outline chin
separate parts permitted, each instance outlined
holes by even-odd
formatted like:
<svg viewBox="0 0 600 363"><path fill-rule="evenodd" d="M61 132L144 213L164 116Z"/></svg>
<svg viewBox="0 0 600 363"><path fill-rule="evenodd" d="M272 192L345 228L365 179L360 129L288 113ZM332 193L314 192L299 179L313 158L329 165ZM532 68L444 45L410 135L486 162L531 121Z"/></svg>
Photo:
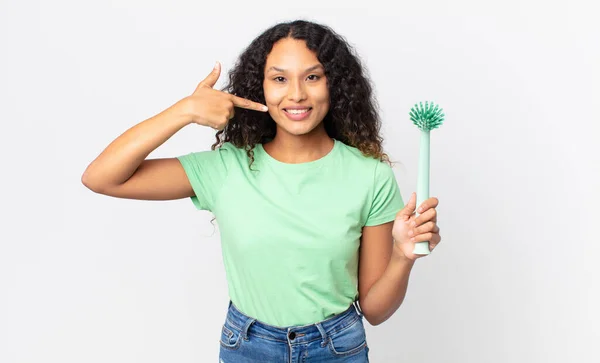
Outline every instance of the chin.
<svg viewBox="0 0 600 363"><path fill-rule="evenodd" d="M288 133L293 135L298 136L309 134L315 130L318 126L318 123L317 125L311 124L301 124L301 122L296 122L296 124L289 125L291 124L280 125L279 128L284 130Z"/></svg>

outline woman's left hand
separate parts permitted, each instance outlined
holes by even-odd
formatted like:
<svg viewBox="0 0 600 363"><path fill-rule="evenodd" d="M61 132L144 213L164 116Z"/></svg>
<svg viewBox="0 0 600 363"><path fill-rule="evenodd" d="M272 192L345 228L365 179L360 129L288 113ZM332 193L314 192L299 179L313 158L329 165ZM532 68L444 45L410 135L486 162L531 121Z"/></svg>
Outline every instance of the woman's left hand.
<svg viewBox="0 0 600 363"><path fill-rule="evenodd" d="M394 241L393 253L400 257L406 258L413 261L427 255L419 255L413 254L415 243L420 242L428 241L430 252L440 243L441 239L439 232L440 230L437 224L437 213L436 208L439 202L437 198L433 197L426 200L419 206L419 216L415 215L416 203L416 193L413 192L408 202L403 209L399 211L393 225L392 234Z"/></svg>

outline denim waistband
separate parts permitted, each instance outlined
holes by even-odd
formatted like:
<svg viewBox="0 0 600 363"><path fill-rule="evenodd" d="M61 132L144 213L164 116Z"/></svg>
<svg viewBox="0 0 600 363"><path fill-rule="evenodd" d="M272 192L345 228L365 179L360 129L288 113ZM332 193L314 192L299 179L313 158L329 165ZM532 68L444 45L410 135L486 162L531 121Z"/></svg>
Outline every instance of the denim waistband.
<svg viewBox="0 0 600 363"><path fill-rule="evenodd" d="M314 340L321 339L325 342L329 334L344 329L363 317L362 311L356 301L351 304L345 311L317 323L301 326L279 327L273 326L246 315L239 310L230 299L226 322L240 331L244 339L248 341L248 335L254 335L265 339L296 344L306 343Z"/></svg>

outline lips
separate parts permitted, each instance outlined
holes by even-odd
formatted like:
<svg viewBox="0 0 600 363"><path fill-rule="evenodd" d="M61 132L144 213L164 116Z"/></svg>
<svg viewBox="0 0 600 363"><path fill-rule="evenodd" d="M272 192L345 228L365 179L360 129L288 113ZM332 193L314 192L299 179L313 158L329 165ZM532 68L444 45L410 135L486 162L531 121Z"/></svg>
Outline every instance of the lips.
<svg viewBox="0 0 600 363"><path fill-rule="evenodd" d="M290 111L294 111L307 110L309 111L313 108L311 107L290 107L288 108L283 108L283 110L287 112L288 110Z"/></svg>
<svg viewBox="0 0 600 363"><path fill-rule="evenodd" d="M304 119L308 117L311 113L312 109L312 107L297 108L295 107L293 108L284 108L283 110L285 115L290 119L295 121L299 121ZM298 113L293 113L292 109L293 111L297 112L301 110L307 110L306 112ZM289 110L292 111L292 112L287 111Z"/></svg>

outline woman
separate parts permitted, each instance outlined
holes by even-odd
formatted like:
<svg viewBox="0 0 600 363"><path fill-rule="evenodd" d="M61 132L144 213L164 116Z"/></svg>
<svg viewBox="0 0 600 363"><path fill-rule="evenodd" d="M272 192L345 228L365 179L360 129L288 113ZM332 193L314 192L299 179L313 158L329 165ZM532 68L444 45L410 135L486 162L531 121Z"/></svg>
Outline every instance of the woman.
<svg viewBox="0 0 600 363"><path fill-rule="evenodd" d="M82 178L83 183L95 192L122 198L165 200L190 197L196 208L213 212L220 226L222 250L231 301L221 334L221 362L285 362L302 359L307 362L368 362L368 350L362 317L373 325L381 324L396 311L404 299L411 269L418 256L412 253L415 242L428 241L432 250L440 241L436 214L437 198L429 198L420 207L420 216L415 216L416 198L414 192L405 207L379 133L380 124L371 87L359 61L347 43L329 27L305 21L276 24L256 38L241 55L229 76L229 84L221 91L213 89L220 75L220 64L201 82L193 93L157 115L133 127L117 138L89 165ZM217 141L209 151L194 152L175 158L145 159L151 152L191 122L216 129Z"/></svg>

